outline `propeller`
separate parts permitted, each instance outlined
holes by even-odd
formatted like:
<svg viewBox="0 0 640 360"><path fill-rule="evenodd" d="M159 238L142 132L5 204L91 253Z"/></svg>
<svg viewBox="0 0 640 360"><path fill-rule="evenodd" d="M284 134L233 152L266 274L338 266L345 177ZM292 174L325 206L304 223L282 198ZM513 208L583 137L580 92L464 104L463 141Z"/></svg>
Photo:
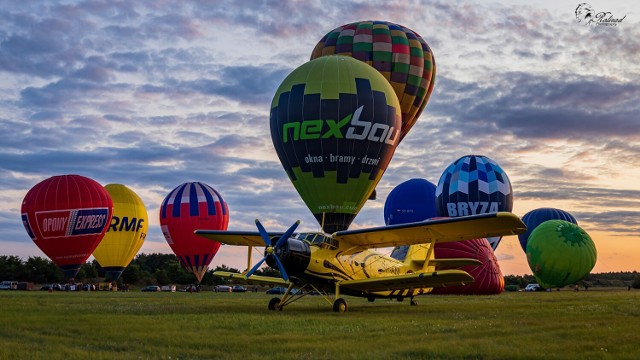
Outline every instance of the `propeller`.
<svg viewBox="0 0 640 360"><path fill-rule="evenodd" d="M286 244L287 240L289 239L300 223L300 220L296 221L285 233L281 235L277 242L273 246L267 231L257 218L255 222L259 232L266 246L265 255L256 265L247 272L246 277L247 278L254 274L261 265L270 257L274 259L284 280L288 281L288 276L281 261L277 255L276 250Z"/></svg>

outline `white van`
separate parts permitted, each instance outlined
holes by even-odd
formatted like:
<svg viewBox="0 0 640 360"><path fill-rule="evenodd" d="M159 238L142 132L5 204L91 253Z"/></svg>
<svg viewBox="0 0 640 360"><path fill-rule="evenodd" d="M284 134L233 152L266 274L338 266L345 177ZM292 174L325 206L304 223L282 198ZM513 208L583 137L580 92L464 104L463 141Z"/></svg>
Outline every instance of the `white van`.
<svg viewBox="0 0 640 360"><path fill-rule="evenodd" d="M16 281L2 281L0 284L0 290L17 290L18 282Z"/></svg>

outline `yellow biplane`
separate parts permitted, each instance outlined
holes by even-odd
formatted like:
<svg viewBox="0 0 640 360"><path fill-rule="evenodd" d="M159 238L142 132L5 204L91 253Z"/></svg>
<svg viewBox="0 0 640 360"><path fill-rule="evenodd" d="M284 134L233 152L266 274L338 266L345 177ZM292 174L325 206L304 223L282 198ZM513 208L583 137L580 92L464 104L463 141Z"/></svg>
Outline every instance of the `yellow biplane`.
<svg viewBox="0 0 640 360"><path fill-rule="evenodd" d="M287 305L314 291L322 295L337 312L347 312L347 304L342 294L367 298L372 301L377 298L394 298L399 301L409 297L411 305L417 305L414 296L430 292L434 287L462 285L473 282L474 278L466 272L455 268L468 265L482 265L480 261L465 258L449 259L434 259L434 244L438 243L497 236L514 235L527 231L524 223L513 213L502 212L453 218L426 220L420 222L363 229L339 231L332 234L318 233L294 233L300 221L295 222L285 233L268 233L257 219L258 232L201 230L195 230L196 235L225 244L249 247L247 269L242 273L215 271L214 276L246 280L251 282L286 286L287 290L281 298L272 298L267 307L271 310L281 310ZM282 278L253 275L264 262L281 273ZM251 260L251 250L257 246L265 246L264 258L252 267ZM370 249L396 247L389 257Z"/></svg>

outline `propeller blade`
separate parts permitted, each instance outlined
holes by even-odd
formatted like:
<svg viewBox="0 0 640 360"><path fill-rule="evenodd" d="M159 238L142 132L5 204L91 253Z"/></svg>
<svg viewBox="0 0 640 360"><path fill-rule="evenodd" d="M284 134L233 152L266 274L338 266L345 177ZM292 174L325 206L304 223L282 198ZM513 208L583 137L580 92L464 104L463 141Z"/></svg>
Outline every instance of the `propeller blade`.
<svg viewBox="0 0 640 360"><path fill-rule="evenodd" d="M280 247L289 239L300 223L300 220L298 220L281 236L276 244L276 248Z"/></svg>
<svg viewBox="0 0 640 360"><path fill-rule="evenodd" d="M266 230L263 226L259 221L260 220L256 219L255 222L261 236L261 237L265 243L266 247L271 246L271 241L268 234Z"/></svg>
<svg viewBox="0 0 640 360"><path fill-rule="evenodd" d="M258 269L263 263L266 259L266 257L263 257L248 273L247 271L246 278L249 278L254 272L258 270Z"/></svg>
<svg viewBox="0 0 640 360"><path fill-rule="evenodd" d="M274 257L276 261L281 274L284 280L287 281L289 280L288 276L284 268L284 267L279 258L276 254L273 254Z"/></svg>

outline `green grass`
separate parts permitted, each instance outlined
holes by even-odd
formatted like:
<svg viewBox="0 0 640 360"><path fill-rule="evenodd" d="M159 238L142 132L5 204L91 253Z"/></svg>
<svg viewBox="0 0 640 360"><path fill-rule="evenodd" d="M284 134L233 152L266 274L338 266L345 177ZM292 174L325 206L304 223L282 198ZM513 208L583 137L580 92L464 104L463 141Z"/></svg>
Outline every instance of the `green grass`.
<svg viewBox="0 0 640 360"><path fill-rule="evenodd" d="M369 304L365 299L347 297L350 312L343 314L334 313L327 302L317 296L307 297L290 305L283 311L267 311L267 303L272 296L260 293L140 293L76 292L0 291L0 359L338 359L518 359L535 358L558 359L637 359L640 338L640 292L623 290L568 292L506 293L496 296L421 296L417 307L409 306L408 302L381 300Z"/></svg>

